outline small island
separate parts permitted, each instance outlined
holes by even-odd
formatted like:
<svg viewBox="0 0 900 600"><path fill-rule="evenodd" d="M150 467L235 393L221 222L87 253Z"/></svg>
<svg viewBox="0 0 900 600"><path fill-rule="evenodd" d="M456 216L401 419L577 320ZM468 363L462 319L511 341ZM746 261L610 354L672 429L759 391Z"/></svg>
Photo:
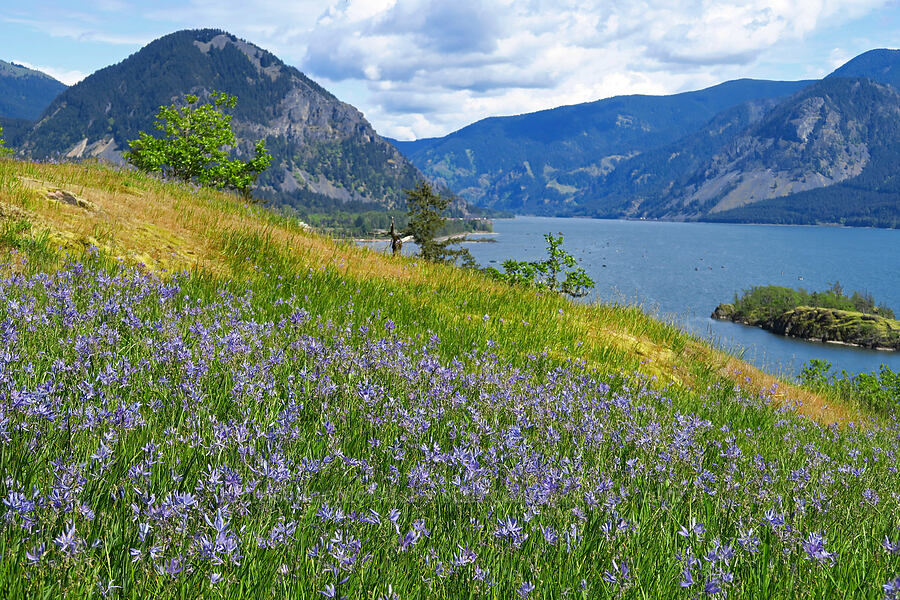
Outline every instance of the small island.
<svg viewBox="0 0 900 600"><path fill-rule="evenodd" d="M849 296L845 295L839 283L834 283L829 290L822 292L810 292L777 286L759 286L746 291L741 297L735 296L733 303L720 304L712 314L711 318L760 327L777 334L808 340L842 344L882 350L900 350L900 321L896 320L894 312L889 307L876 305L871 295L854 292Z"/></svg>

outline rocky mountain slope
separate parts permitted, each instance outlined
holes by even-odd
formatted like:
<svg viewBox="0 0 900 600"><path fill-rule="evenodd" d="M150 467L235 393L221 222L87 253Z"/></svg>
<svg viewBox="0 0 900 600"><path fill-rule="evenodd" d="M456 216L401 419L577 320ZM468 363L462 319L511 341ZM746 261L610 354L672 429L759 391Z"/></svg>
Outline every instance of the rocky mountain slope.
<svg viewBox="0 0 900 600"><path fill-rule="evenodd" d="M0 117L10 119L35 120L59 93L67 88L64 84L49 76L39 71L29 69L21 65L0 60Z"/></svg>
<svg viewBox="0 0 900 600"><path fill-rule="evenodd" d="M900 227L900 182L896 174L896 166L900 160L900 93L895 88L866 79L849 79L829 77L773 112L770 119L741 137L740 143L710 162L694 186L684 187L684 194L669 208L684 211L687 199L696 198L703 188L712 189L716 182L731 178L734 187L693 206L702 220L736 222L765 222L789 224L832 223L860 226ZM738 194L739 187L744 186L744 194Z"/></svg>
<svg viewBox="0 0 900 600"><path fill-rule="evenodd" d="M98 71L58 96L20 143L21 152L37 158L56 156L75 158L97 156L116 161L141 130L151 132L158 107L181 100L186 93L202 95L217 89L239 97L232 124L241 142L238 153L249 151L252 140L264 138L273 157L272 166L260 177L258 193L279 203L309 208L332 209L336 207L394 207L402 202L402 189L413 187L419 175L415 167L384 139L380 137L357 109L342 102L295 68L287 65L267 51L223 31L209 29L180 31L158 39L120 63Z"/></svg>
<svg viewBox="0 0 900 600"><path fill-rule="evenodd" d="M757 202L830 186L857 177L885 150L900 144L900 96L893 88L865 79L830 78L811 86L773 109L759 122L751 126L701 165L673 193L656 199L664 214L689 217L710 216Z"/></svg>

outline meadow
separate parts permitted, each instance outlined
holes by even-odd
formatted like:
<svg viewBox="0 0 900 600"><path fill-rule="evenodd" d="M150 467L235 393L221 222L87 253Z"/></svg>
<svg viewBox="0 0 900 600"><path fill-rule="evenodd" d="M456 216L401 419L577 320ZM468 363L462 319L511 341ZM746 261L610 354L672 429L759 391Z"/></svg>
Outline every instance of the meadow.
<svg viewBox="0 0 900 600"><path fill-rule="evenodd" d="M0 296L0 594L8 598L700 598L900 598L899 424L896 412L778 380L630 306L574 304L555 295L510 287L474 273L336 244L282 217L224 195L96 165L40 165L0 159L3 268ZM89 207L61 204L47 195L59 187L90 201Z"/></svg>

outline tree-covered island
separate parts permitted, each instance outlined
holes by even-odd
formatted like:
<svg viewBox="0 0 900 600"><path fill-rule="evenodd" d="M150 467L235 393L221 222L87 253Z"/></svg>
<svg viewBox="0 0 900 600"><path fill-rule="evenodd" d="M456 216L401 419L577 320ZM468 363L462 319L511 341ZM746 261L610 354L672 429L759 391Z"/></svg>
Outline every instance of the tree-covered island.
<svg viewBox="0 0 900 600"><path fill-rule="evenodd" d="M811 292L778 286L758 286L746 291L739 298L736 294L732 303L718 305L710 317L763 328L777 334L809 340L844 344L872 348L900 350L900 321L896 320L893 310L883 305L877 305L870 293L853 292L850 296L845 295L840 284L836 282L825 292Z"/></svg>

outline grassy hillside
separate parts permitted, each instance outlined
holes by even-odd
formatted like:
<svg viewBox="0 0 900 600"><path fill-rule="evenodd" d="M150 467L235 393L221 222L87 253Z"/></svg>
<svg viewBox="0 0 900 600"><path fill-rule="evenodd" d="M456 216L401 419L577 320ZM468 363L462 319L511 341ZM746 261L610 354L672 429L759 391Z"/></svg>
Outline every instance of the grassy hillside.
<svg viewBox="0 0 900 600"><path fill-rule="evenodd" d="M869 417L860 407L836 405L770 377L631 307L573 305L563 299L490 282L477 273L387 256L333 242L230 196L93 165L41 165L0 160L0 244L6 259L0 306L0 593L4 597L414 598L691 597L704 593L737 597L883 597L882 586L897 574L897 423L891 416Z"/></svg>

